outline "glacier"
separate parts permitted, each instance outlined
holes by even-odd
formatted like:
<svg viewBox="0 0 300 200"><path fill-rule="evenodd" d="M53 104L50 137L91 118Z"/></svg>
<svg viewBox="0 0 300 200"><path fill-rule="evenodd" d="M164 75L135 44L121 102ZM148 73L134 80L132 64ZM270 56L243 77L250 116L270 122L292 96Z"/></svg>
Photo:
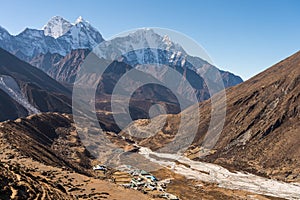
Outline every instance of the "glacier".
<svg viewBox="0 0 300 200"><path fill-rule="evenodd" d="M40 111L32 105L30 104L28 100L25 96L21 91L20 88L16 82L12 77L5 75L0 75L0 89L7 93L9 96L25 108L28 112L28 114L35 114L40 113Z"/></svg>

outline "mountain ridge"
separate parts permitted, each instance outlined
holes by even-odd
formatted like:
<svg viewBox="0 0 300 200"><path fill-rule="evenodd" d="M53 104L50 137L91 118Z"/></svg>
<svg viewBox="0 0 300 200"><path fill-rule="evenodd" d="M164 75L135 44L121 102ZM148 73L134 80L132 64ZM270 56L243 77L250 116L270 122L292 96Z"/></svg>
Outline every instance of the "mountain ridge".
<svg viewBox="0 0 300 200"><path fill-rule="evenodd" d="M80 16L73 24L59 16L54 16L46 23L42 29L37 29L27 28L16 36L10 35L8 31L3 28L0 29L0 47L8 51L27 62L31 62L41 55L52 54L58 54L62 56L66 56L76 49L87 49L91 50L97 46L96 51L99 51L99 43L102 48L98 55L106 59L110 59L113 52L123 55L123 61L133 66L139 65L148 64L150 60L145 60L146 57L150 58L158 63L183 67L189 67L201 76L205 76L207 71L213 68L217 68L201 58L188 55L182 46L172 41L168 35L161 35L149 28L139 29L123 37L117 37L108 41L104 40L100 32ZM240 77L228 72L224 72L218 69L222 76L226 87L230 87L243 81ZM158 48L156 51L152 50L142 51L140 50L150 48L154 46ZM132 53L132 46L137 50Z"/></svg>
<svg viewBox="0 0 300 200"><path fill-rule="evenodd" d="M49 24L47 24L41 29L25 28L25 30L20 33L16 35L11 35L6 29L2 28L0 30L0 47L10 52L23 60L27 61L31 59L37 55L43 53L45 54L49 52L52 53L58 53L61 55L65 55L69 53L72 49L85 48L91 49L104 40L101 34L85 20L80 20L73 24L70 23L66 20L57 16L50 19ZM53 24L55 19L59 20L58 24ZM59 26L61 26L62 30L55 30Z"/></svg>

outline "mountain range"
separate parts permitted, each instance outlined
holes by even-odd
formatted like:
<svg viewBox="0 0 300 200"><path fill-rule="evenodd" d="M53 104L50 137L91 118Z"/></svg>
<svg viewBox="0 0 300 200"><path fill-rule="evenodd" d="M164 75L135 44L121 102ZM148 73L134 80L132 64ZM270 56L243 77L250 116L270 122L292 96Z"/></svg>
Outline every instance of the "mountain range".
<svg viewBox="0 0 300 200"><path fill-rule="evenodd" d="M215 66L200 58L189 56L181 46L173 42L167 35L163 36L156 33L151 29L141 29L127 36L122 37L118 37L109 41L105 41L100 33L87 21L80 17L73 24L59 16L55 16L41 29L31 29L27 28L19 34L15 36L11 35L8 31L0 26L0 47L15 55L21 59L31 63L47 72L52 77L56 76L56 79L60 81L72 82L74 79L66 75L70 72L62 67L67 60L72 60L75 53L72 50L86 49L91 50L101 43L105 42L101 45L107 49L101 52L103 58L109 59L112 52L121 52L124 56L124 62L133 66L144 64L148 64L154 61L160 64L166 64L174 66L187 67L195 71L202 77L208 69ZM226 72L220 70L224 83L225 87L232 86L242 82L241 78L230 73ZM154 42L158 49L152 50L147 49L150 44L144 44L145 38L151 38L150 43ZM57 74L50 70L50 66L54 66L54 68L62 68L57 70L61 74ZM144 48L131 53L130 44L137 48ZM84 57L77 61L77 65L81 63ZM145 50L147 52L140 52Z"/></svg>
<svg viewBox="0 0 300 200"><path fill-rule="evenodd" d="M15 37L0 26L0 170L0 199L159 199L163 198L184 199L300 199L300 192L300 155L299 137L300 105L300 51L244 82L239 77L229 72L222 71L204 59L189 55L182 46L174 42L166 35L161 35L150 29L140 29L125 36L116 37L110 40L104 40L100 32L81 17L72 23L56 15L40 29L26 29ZM88 146L83 144L72 115L72 90L76 81L76 77L89 55L97 55L97 61L108 66L100 78L95 72L85 77L91 82L80 87L87 90L96 84L95 105L96 114L105 136L122 156L131 156L138 161L141 157L145 160L149 156L148 160L139 164L161 163L166 164L150 172L163 183L162 190L154 189L154 186L139 188L143 193L115 185L121 183L126 187L132 187L136 180L137 175L107 166L105 172L92 169L94 165L102 164L106 158L97 159ZM120 109L114 114L111 103L114 89L123 76L130 71L135 72L135 77L128 76L118 97L125 102L127 97L122 92L134 89L136 78L144 80L152 80L159 84L147 84L135 90L130 98L128 110ZM177 155L160 153L159 149L175 140L182 117L188 122L183 125L181 136L196 129L196 135L180 158L172 159ZM166 82L168 73L160 68L150 68L146 67L162 65L174 70L191 83L192 88L188 89L179 85L174 92L158 83ZM218 120L212 130L221 130L219 136L206 138L210 132L209 127L213 111L212 102L227 108L224 125ZM196 93L198 103L181 109L179 99ZM221 80L226 90L226 103L220 98L222 89L217 87L214 91L209 91L207 81L214 85ZM156 104L164 105L167 114L150 117L149 110ZM123 117L126 128L122 130L115 122L115 116ZM191 127L195 112L199 111L201 117L197 127ZM154 126L165 122L160 130L153 135ZM147 138L139 138L127 133L151 135ZM216 144L211 148L202 145L214 140ZM99 133L99 129L87 123L87 127ZM127 123L127 110L133 121Z"/></svg>
<svg viewBox="0 0 300 200"><path fill-rule="evenodd" d="M74 49L84 48L91 49L104 40L100 33L86 21L80 16L73 24L58 16L54 16L41 30L27 28L16 36L11 35L8 31L1 27L0 28L0 47L10 52L18 57L23 60L28 61L34 57L39 54L53 53L57 53L64 56L69 53Z"/></svg>
<svg viewBox="0 0 300 200"><path fill-rule="evenodd" d="M12 54L47 73L51 77L71 90L77 75L86 57L96 48L97 54L100 58L112 62L117 59L118 64L108 70L104 79L100 80L98 93L95 97L101 97L97 102L97 107L101 116L107 118L108 116L108 121L113 121L112 116L108 115L111 111L106 101L100 100L104 96L109 99L112 93L113 85L115 85L125 72L132 68L145 71L151 76L160 77L158 81L162 83L166 81L165 76L168 72L158 69L150 71L144 66L155 65L163 65L174 69L188 80L193 88L177 88L178 94L186 97L193 96L195 92L199 101L207 100L210 96L219 91L209 91L206 80L214 84L220 82L224 83L224 87L230 87L242 82L241 78L231 73L220 70L211 64L201 58L188 55L184 49L178 44L173 42L167 35L161 36L151 29L140 29L126 36L121 37L117 37L111 40L105 41L99 32L87 21L80 17L73 23L71 23L59 16L55 16L41 29L27 29L15 36L11 35L2 27L0 31L0 47L8 51ZM135 96L132 101L131 110L133 119L148 118L148 110L151 106L157 103L165 104L169 113L178 113L180 109L175 98L171 99L168 90L153 85L143 87ZM115 51L122 56L118 58L111 58ZM210 73L211 79L204 80L208 73ZM156 45L157 49L149 48ZM154 99L147 103L147 99ZM128 89L134 86L127 85ZM118 131L114 127L113 131ZM136 50L132 51L133 46Z"/></svg>

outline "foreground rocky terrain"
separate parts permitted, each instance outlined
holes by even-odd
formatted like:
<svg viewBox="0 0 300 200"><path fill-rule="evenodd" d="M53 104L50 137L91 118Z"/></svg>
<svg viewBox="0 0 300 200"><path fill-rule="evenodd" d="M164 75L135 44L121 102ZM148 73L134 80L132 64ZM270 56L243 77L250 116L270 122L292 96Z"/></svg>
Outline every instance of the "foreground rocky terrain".
<svg viewBox="0 0 300 200"><path fill-rule="evenodd" d="M98 199L149 199L151 198L137 191L129 190L108 181L100 180L92 169L92 164L94 160L82 145L74 128L70 115L54 113L43 113L11 121L2 122L0 126L0 146L1 152L0 157L1 163L0 182L1 186L0 199Z"/></svg>
<svg viewBox="0 0 300 200"><path fill-rule="evenodd" d="M12 151L6 151L9 155L9 160L5 155L1 155L0 189L0 199L77 199L132 199L136 198L141 199L150 199L150 197L137 191L126 189L113 183L90 176L83 175L67 169L55 167L43 164L26 157L21 156ZM16 158L11 158L13 156Z"/></svg>

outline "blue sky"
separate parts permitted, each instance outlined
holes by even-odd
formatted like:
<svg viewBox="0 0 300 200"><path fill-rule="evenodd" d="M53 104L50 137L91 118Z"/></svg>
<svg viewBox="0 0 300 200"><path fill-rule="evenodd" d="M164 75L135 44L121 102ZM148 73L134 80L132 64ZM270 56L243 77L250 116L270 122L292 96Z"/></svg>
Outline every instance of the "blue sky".
<svg viewBox="0 0 300 200"><path fill-rule="evenodd" d="M0 25L7 29L10 33L17 34L26 27L41 28L53 15L60 15L73 23L80 14L102 33L105 39L121 32L138 27L160 27L172 29L183 33L191 37L204 47L218 68L230 71L247 79L288 56L300 50L300 1L296 0L191 0L187 1L171 0L153 0L149 1L143 0L75 0L71 1L47 0L40 1L36 0L1 0Z"/></svg>

